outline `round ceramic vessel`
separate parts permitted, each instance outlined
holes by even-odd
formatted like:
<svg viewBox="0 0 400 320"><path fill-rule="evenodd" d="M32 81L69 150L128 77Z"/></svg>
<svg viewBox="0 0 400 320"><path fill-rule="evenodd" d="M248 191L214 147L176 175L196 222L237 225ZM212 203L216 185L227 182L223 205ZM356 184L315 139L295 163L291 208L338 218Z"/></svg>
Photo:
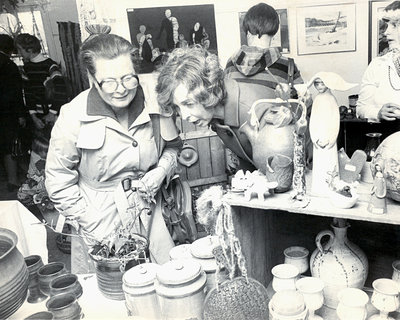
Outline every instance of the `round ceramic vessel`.
<svg viewBox="0 0 400 320"><path fill-rule="evenodd" d="M63 274L53 279L50 283L50 296L53 296L62 293L70 293L74 295L77 299L81 297L83 290L81 285L76 274Z"/></svg>
<svg viewBox="0 0 400 320"><path fill-rule="evenodd" d="M50 284L52 280L63 274L67 274L67 270L65 264L61 262L51 262L39 268L38 273L39 287L41 292L47 296L50 296Z"/></svg>

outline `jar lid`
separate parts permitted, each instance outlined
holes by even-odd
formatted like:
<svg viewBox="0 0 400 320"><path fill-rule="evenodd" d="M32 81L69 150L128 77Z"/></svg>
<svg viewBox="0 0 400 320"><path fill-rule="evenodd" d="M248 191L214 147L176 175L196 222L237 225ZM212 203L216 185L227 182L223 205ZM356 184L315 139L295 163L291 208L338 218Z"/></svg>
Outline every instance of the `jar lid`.
<svg viewBox="0 0 400 320"><path fill-rule="evenodd" d="M191 251L191 244L182 244L172 248L169 252L170 259L173 260L189 258L191 258L193 257Z"/></svg>
<svg viewBox="0 0 400 320"><path fill-rule="evenodd" d="M160 283L167 284L179 284L188 282L198 277L202 270L200 263L192 259L179 259L173 260L167 262L161 266L157 273L157 278Z"/></svg>
<svg viewBox="0 0 400 320"><path fill-rule="evenodd" d="M156 274L160 267L160 265L153 263L144 263L133 267L125 272L122 279L124 284L128 286L141 287L153 283L156 278Z"/></svg>
<svg viewBox="0 0 400 320"><path fill-rule="evenodd" d="M194 257L201 258L214 258L212 251L215 247L219 246L219 240L218 236L207 236L202 238L201 238L193 242L191 246L191 252Z"/></svg>

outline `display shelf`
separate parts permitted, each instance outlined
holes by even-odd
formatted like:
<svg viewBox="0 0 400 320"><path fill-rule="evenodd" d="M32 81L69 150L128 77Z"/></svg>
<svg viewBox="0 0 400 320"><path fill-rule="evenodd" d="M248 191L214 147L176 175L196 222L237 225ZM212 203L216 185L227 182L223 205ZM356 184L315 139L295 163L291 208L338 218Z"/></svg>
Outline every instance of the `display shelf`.
<svg viewBox="0 0 400 320"><path fill-rule="evenodd" d="M291 198L290 191L282 194L265 195L264 201L259 200L255 197L248 201L245 198L243 193L228 192L224 199L232 206L238 206L266 210L281 210L293 213L339 218L367 221L391 224L400 225L400 203L387 198L387 214L372 214L367 210L372 184L368 183L362 182L356 187L359 194L359 198L355 206L349 209L343 209L336 207L330 202L329 198L319 197L310 195L311 177L311 172L307 172L306 177L307 193L310 199L310 203L304 208L299 207Z"/></svg>

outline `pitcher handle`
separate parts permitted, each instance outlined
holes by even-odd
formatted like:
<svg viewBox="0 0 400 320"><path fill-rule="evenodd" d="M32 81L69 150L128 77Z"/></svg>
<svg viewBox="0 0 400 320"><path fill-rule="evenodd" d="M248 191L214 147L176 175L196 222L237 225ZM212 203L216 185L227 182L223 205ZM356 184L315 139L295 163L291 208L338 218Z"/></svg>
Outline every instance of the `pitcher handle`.
<svg viewBox="0 0 400 320"><path fill-rule="evenodd" d="M332 246L334 239L335 236L333 232L329 230L323 230L317 234L315 241L317 247L321 253L323 253L330 249L331 245ZM324 236L329 236L329 239L328 241L324 246L321 242L321 241Z"/></svg>

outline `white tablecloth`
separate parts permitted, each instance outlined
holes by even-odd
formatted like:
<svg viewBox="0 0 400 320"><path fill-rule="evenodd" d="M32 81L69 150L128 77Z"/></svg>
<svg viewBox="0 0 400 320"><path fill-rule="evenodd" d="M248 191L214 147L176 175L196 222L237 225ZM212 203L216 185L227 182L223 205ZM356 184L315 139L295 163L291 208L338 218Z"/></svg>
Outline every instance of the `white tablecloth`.
<svg viewBox="0 0 400 320"><path fill-rule="evenodd" d="M12 201L0 201L0 227L11 230L17 234L18 240L17 247L24 257L31 255L41 255L44 264L48 263L47 234L44 225L37 223L41 222L27 209L18 201L14 200Z"/></svg>

